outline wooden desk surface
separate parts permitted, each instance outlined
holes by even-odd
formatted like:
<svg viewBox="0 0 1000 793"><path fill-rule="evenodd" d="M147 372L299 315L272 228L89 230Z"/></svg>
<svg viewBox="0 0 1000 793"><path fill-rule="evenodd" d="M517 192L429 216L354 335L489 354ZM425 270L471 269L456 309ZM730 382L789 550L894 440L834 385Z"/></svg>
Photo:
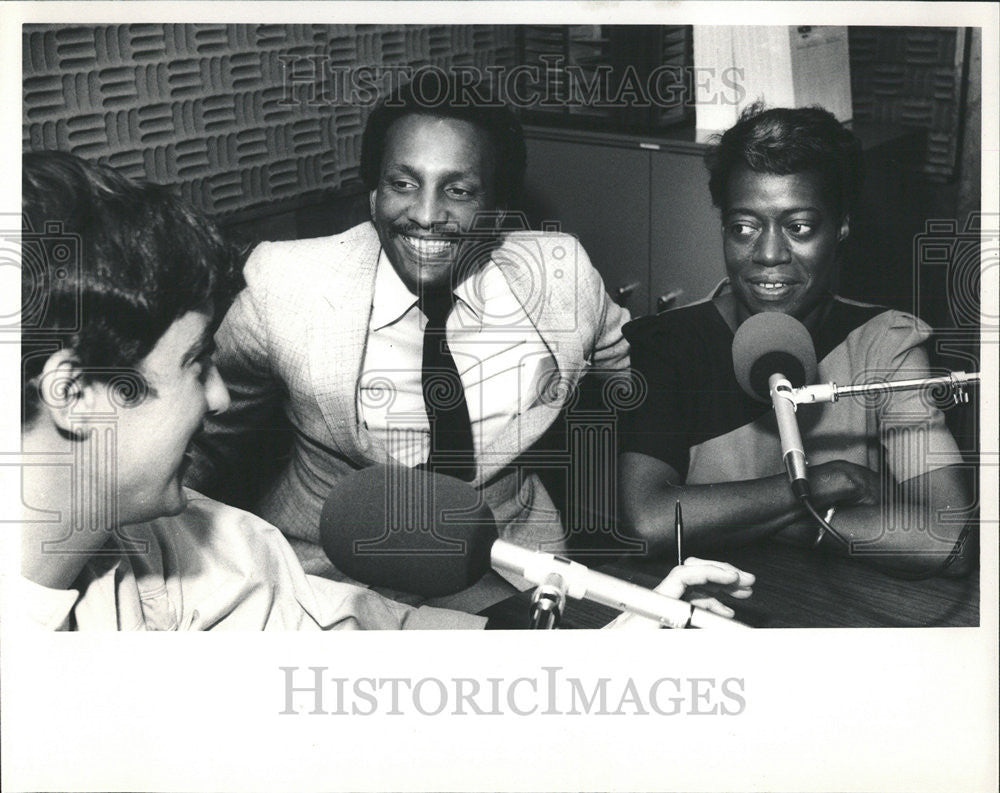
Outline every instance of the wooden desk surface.
<svg viewBox="0 0 1000 793"><path fill-rule="evenodd" d="M930 627L979 625L979 571L963 579L933 578L921 581L898 580L853 560L832 557L775 542L727 551L726 560L757 576L753 597L747 601L728 600L740 621L755 627ZM642 561L621 556L612 561L579 560L588 566L647 587L654 587L670 571L669 561ZM531 589L480 612L490 618L488 628L516 629L527 628ZM569 600L560 628L600 628L618 615L614 609L585 601Z"/></svg>

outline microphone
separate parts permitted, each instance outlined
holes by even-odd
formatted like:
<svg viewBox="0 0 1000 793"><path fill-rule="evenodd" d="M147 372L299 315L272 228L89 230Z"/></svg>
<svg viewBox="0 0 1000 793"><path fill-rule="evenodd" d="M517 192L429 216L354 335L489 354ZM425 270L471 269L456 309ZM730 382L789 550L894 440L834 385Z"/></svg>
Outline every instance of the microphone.
<svg viewBox="0 0 1000 793"><path fill-rule="evenodd" d="M319 527L322 545L331 562L344 573L361 582L430 597L453 594L471 586L489 570L491 543L498 537L494 517L479 491L456 478L403 466L374 466L348 474L335 482L322 509Z"/></svg>
<svg viewBox="0 0 1000 793"><path fill-rule="evenodd" d="M323 547L334 566L358 581L430 597L452 594L476 583L491 567L522 576L539 587L532 604L533 627L556 627L567 597L586 598L625 611L632 611L672 627L742 627L746 626L645 588L593 571L578 563L499 540L493 514L477 489L453 477L403 466L375 466L350 473L335 483L323 507L319 528Z"/></svg>
<svg viewBox="0 0 1000 793"><path fill-rule="evenodd" d="M732 350L734 369L737 380L744 391L758 400L771 402L775 412L784 463L794 493L801 499L809 496L809 486L806 470L807 464L795 413L796 409L795 390L815 379L817 370L815 350L810 335L804 326L793 317L777 312L764 312L752 316L739 327L735 335Z"/></svg>
<svg viewBox="0 0 1000 793"><path fill-rule="evenodd" d="M530 550L499 539L493 545L491 557L494 568L519 575L540 586L549 585L555 580L559 581L567 596L576 599L586 599L652 619L667 627L674 628L694 627L699 628L747 628L747 626L728 618L697 608L690 603L670 597L612 576L594 571L583 565L553 554Z"/></svg>

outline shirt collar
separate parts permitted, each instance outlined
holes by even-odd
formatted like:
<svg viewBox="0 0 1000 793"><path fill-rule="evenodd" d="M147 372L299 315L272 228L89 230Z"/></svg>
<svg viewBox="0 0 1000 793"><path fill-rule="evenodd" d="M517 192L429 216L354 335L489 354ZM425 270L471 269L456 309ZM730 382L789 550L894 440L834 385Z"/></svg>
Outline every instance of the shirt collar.
<svg viewBox="0 0 1000 793"><path fill-rule="evenodd" d="M378 330L396 322L408 313L417 302L417 298L408 290L399 277L383 248L380 252L376 270L371 319L372 330Z"/></svg>
<svg viewBox="0 0 1000 793"><path fill-rule="evenodd" d="M383 248L380 253L377 265L371 317L371 327L375 331L393 324L406 315L417 303L417 298L405 285L399 277ZM484 276L487 270L495 266L491 260L483 268L457 286L454 294L477 319L482 319L483 310L482 289L478 288L475 282Z"/></svg>
<svg viewBox="0 0 1000 793"><path fill-rule="evenodd" d="M477 289L477 281L483 278L487 271L494 266L492 260L466 279L456 287L455 292L456 299L465 305L477 319L481 320L484 309L483 300L483 290L480 285Z"/></svg>

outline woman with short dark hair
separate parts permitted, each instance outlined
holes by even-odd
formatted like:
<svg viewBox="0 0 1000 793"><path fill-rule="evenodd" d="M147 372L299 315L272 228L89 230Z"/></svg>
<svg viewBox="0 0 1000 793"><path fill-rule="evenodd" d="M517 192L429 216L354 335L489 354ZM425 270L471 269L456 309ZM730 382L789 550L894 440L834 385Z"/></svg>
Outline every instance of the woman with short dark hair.
<svg viewBox="0 0 1000 793"><path fill-rule="evenodd" d="M958 466L962 459L938 409L918 392L899 392L879 402L849 398L834 404L802 406L797 415L807 456L814 504L835 532L822 532L788 485L772 407L747 395L738 384L732 354L734 335L745 320L763 312L779 312L795 318L807 328L818 357L818 383L927 377L929 363L923 347L931 328L909 314L847 300L835 294L842 244L848 235L862 179L861 144L829 113L821 108L769 109L750 106L707 154L711 195L721 212L727 279L708 300L625 325L634 370L647 381L649 398L625 418L620 469L624 523L655 553L673 541L674 501L683 501L688 547L694 552L742 544L776 535L855 555L896 569L923 571L948 562L950 572L968 568L969 543L957 545L970 498Z"/></svg>

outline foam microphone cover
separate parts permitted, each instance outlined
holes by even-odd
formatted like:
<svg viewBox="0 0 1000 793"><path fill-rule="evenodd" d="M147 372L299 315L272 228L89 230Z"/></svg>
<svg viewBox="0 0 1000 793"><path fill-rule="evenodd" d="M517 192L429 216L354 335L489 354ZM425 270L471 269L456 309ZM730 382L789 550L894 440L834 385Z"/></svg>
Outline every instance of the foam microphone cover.
<svg viewBox="0 0 1000 793"><path fill-rule="evenodd" d="M327 497L320 518L321 543L328 557L338 569L360 582L429 597L453 594L473 584L490 569L490 551L497 534L494 516L479 491L459 479L403 466L376 466L356 471L338 480Z"/></svg>
<svg viewBox="0 0 1000 793"><path fill-rule="evenodd" d="M777 312L762 312L749 317L738 329L735 335L732 350L734 368L737 380L743 390L751 396L765 402L770 402L768 379L773 373L782 373L796 389L815 381L817 371L816 354L812 340L806 327L792 316Z"/></svg>

